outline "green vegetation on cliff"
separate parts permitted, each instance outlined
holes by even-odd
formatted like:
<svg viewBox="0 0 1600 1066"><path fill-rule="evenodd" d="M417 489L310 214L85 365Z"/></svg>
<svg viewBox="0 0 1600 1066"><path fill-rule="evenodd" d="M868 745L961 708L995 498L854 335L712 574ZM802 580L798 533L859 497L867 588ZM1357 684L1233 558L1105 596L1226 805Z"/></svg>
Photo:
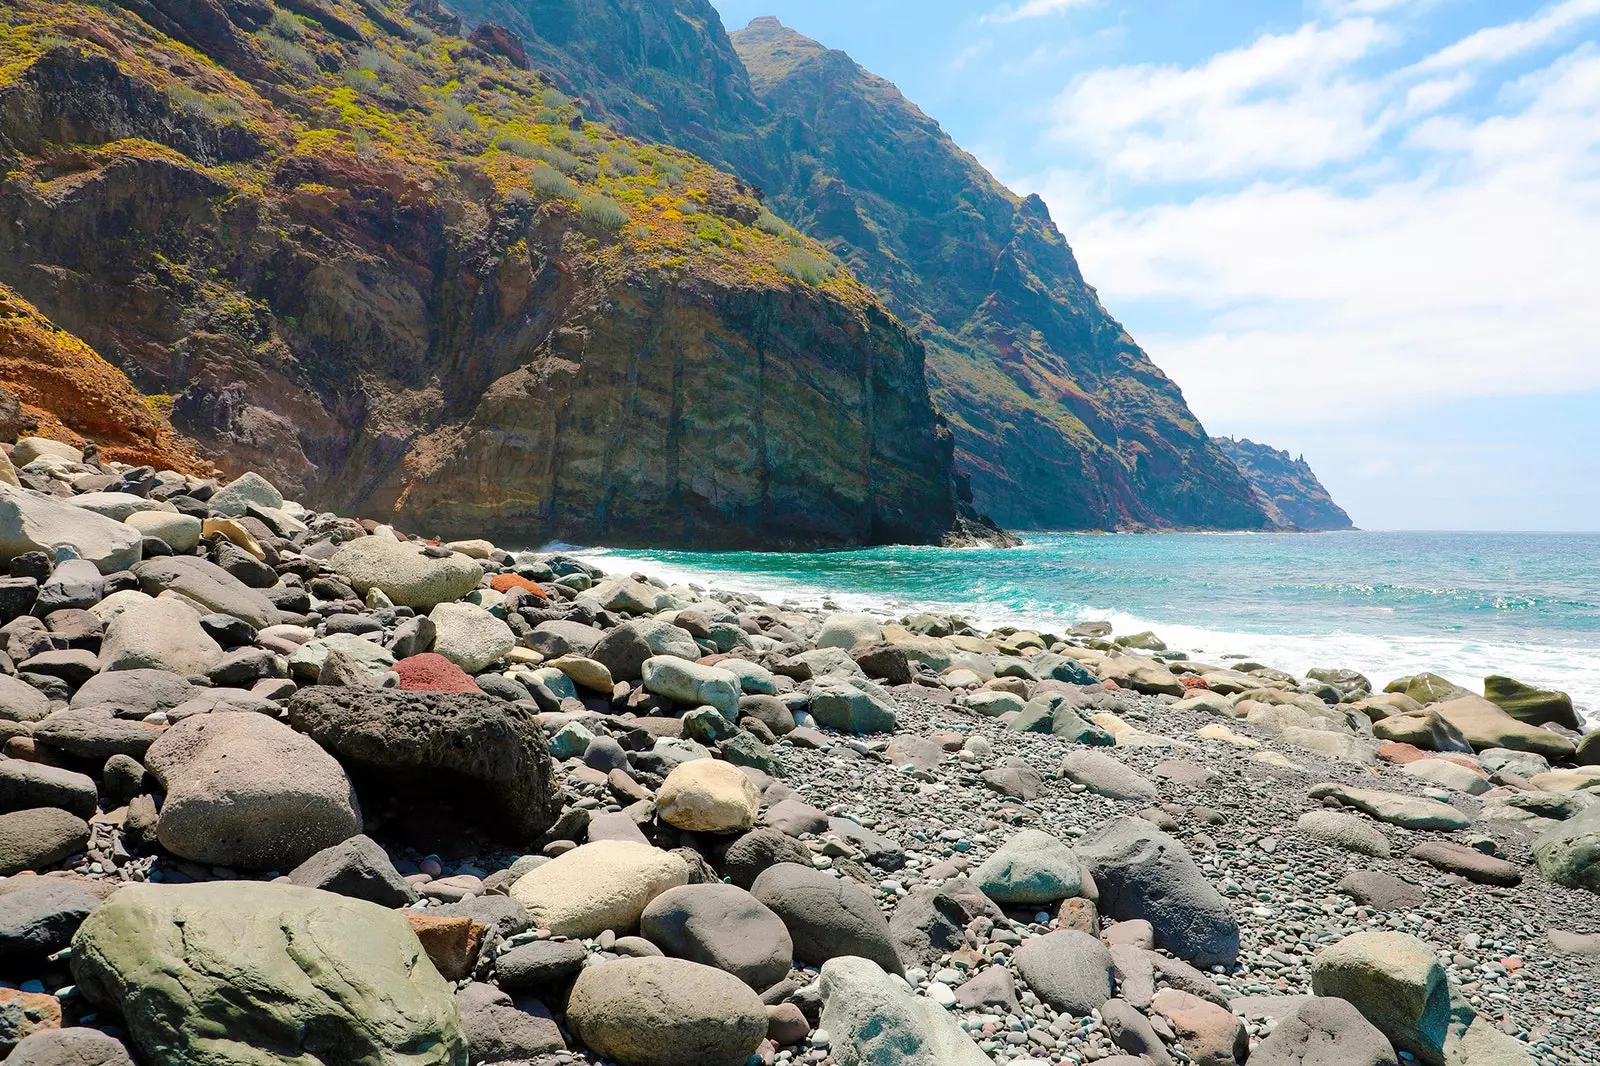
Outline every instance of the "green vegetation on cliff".
<svg viewBox="0 0 1600 1066"><path fill-rule="evenodd" d="M928 348L928 377L934 399L954 428L957 465L970 480L978 506L1004 524L1027 528L1265 528L1271 524L1242 477L1206 434L1180 393L1100 304L1041 200L1009 192L893 86L850 60L766 17L729 36L708 0L445 0L468 20L504 23L527 37L530 60L623 130L671 140L732 168L766 191L771 209L823 244L877 291Z"/></svg>
<svg viewBox="0 0 1600 1066"><path fill-rule="evenodd" d="M682 150L624 137L592 121L546 77L525 70L515 34L481 30L469 40L436 2L388 0L17 0L0 8L0 218L0 278L117 365L145 392L174 396L173 422L227 469L258 468L313 503L402 520L444 534L478 530L515 544L558 538L690 546L811 546L938 539L954 522L949 434L929 404L921 347L831 253L766 213L750 185Z"/></svg>

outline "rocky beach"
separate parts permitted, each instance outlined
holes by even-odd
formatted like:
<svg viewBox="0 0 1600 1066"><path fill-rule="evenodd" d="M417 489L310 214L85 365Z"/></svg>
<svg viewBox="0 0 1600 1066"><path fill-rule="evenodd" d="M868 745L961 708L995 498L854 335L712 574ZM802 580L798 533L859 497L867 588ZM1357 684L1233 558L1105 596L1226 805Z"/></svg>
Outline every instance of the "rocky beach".
<svg viewBox="0 0 1600 1066"><path fill-rule="evenodd" d="M1480 1066L1593 1063L1600 1022L1600 745L1564 696L1493 678L1483 695L1434 675L1371 680L1337 663L1299 679L1257 662L1198 663L1149 633L976 631L960 618L808 610L599 568L570 554L523 552L304 509L255 473L225 481L107 460L58 442L24 437L0 455L0 929L0 1050L10 1066L573 1064L673 1066L1040 1063Z"/></svg>

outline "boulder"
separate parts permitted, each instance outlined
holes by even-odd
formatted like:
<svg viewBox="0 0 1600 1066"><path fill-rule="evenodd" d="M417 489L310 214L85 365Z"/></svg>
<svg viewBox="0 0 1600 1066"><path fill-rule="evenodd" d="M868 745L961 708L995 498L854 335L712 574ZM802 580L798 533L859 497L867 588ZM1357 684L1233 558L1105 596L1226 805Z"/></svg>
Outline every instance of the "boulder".
<svg viewBox="0 0 1600 1066"><path fill-rule="evenodd" d="M840 956L851 955L869 959L893 974L903 974L903 966L888 924L872 894L857 883L805 865L785 863L771 867L758 876L751 888L752 895L781 918L793 939L795 960L817 966Z"/></svg>
<svg viewBox="0 0 1600 1066"><path fill-rule="evenodd" d="M143 537L151 537L163 542L176 553L188 553L195 549L201 536L203 524L200 518L185 514L154 510L135 512L123 520Z"/></svg>
<svg viewBox="0 0 1600 1066"><path fill-rule="evenodd" d="M31 722L43 719L50 712L50 700L41 692L30 685L13 677L0 674L0 720L19 722Z"/></svg>
<svg viewBox="0 0 1600 1066"><path fill-rule="evenodd" d="M894 708L886 701L874 694L844 683L825 683L814 688L806 708L818 723L841 732L869 734L894 732L897 720Z"/></svg>
<svg viewBox="0 0 1600 1066"><path fill-rule="evenodd" d="M498 956L495 962L495 976L500 987L517 994L552 988L573 978L583 969L589 953L580 941L536 941L515 947Z"/></svg>
<svg viewBox="0 0 1600 1066"><path fill-rule="evenodd" d="M73 934L88 915L99 906L102 898L78 882L50 877L26 878L0 896L0 974L11 976L43 966L48 956L67 947Z"/></svg>
<svg viewBox="0 0 1600 1066"><path fill-rule="evenodd" d="M1474 749L1503 748L1537 753L1551 759L1569 759L1576 753L1574 742L1558 734L1518 720L1487 699L1469 694L1438 704L1434 709L1441 718L1457 729Z"/></svg>
<svg viewBox="0 0 1600 1066"><path fill-rule="evenodd" d="M1600 894L1600 803L1590 807L1569 820L1559 822L1545 831L1534 844L1533 855L1540 872L1552 882L1571 888L1585 888Z"/></svg>
<svg viewBox="0 0 1600 1066"><path fill-rule="evenodd" d="M401 542L382 532L348 542L328 560L328 566L347 581L360 595L365 596L376 588L395 604L426 612L440 604L461 599L478 587L483 577L483 567L465 556L453 553L443 559L431 557L419 546Z"/></svg>
<svg viewBox="0 0 1600 1066"><path fill-rule="evenodd" d="M1570 696L1563 692L1538 689L1505 676L1491 675L1484 680L1485 698L1521 722L1536 726L1552 721L1574 730L1582 728L1582 723L1577 714Z"/></svg>
<svg viewBox="0 0 1600 1066"><path fill-rule="evenodd" d="M1297 820L1296 827L1301 834L1352 852L1388 859L1391 849L1387 837L1372 824L1354 815L1324 808L1306 812Z"/></svg>
<svg viewBox="0 0 1600 1066"><path fill-rule="evenodd" d="M84 850L89 842L89 826L84 820L66 811L55 808L35 808L0 815L0 877L7 877L26 870L41 871L69 856Z"/></svg>
<svg viewBox="0 0 1600 1066"><path fill-rule="evenodd" d="M1249 1054L1249 1034L1244 1022L1228 1009L1190 993L1174 988L1164 988L1154 993L1151 1006L1155 1012L1166 1018L1177 1035L1194 1066L1235 1066L1244 1062Z"/></svg>
<svg viewBox="0 0 1600 1066"><path fill-rule="evenodd" d="M1468 847L1446 841L1432 840L1416 845L1407 852L1407 857L1424 862L1444 871L1456 874L1477 883L1513 887L1522 881L1521 870L1513 863Z"/></svg>
<svg viewBox="0 0 1600 1066"><path fill-rule="evenodd" d="M744 889L722 883L676 887L655 898L644 910L640 919L640 933L671 957L687 959L728 972L756 990L763 991L788 976L793 960L793 941L781 918Z"/></svg>
<svg viewBox="0 0 1600 1066"><path fill-rule="evenodd" d="M55 766L29 762L18 759L0 758L0 813L40 807L60 808L85 819L93 817L97 810L99 797L95 781L86 775Z"/></svg>
<svg viewBox="0 0 1600 1066"><path fill-rule="evenodd" d="M40 495L0 482L0 560L7 560L31 552L52 553L57 545L70 545L79 557L92 563L105 575L128 569L142 558L142 537L138 531L127 525L50 497Z"/></svg>
<svg viewBox="0 0 1600 1066"><path fill-rule="evenodd" d="M454 663L470 674L477 674L503 658L516 646L516 638L508 625L481 607L468 603L440 603L428 614L436 629L433 651Z"/></svg>
<svg viewBox="0 0 1600 1066"><path fill-rule="evenodd" d="M760 796L749 777L736 766L717 760L705 759L685 763L672 770L657 793L656 802L660 817L670 825L692 832L723 833L739 832L752 827L760 805Z"/></svg>
<svg viewBox="0 0 1600 1066"><path fill-rule="evenodd" d="M1098 1009L1113 995L1112 959L1109 951L1099 938L1074 930L1061 930L1025 940L1014 955L1017 971L1036 995L1055 1010L1082 1017Z"/></svg>
<svg viewBox="0 0 1600 1066"><path fill-rule="evenodd" d="M315 688L298 692L287 704L288 722L342 761L361 790L435 811L453 811L465 821L514 840L523 841L544 833L559 816L561 798L544 732L533 712L486 695L400 692L379 689Z"/></svg>
<svg viewBox="0 0 1600 1066"><path fill-rule="evenodd" d="M1103 659L1096 665L1102 679L1115 682L1118 686L1148 695L1172 695L1181 697L1186 694L1186 689L1163 663L1137 656L1125 655Z"/></svg>
<svg viewBox="0 0 1600 1066"><path fill-rule="evenodd" d="M672 700L680 705L713 707L730 723L737 719L741 687L737 676L725 670L667 655L650 657L641 664L641 677L646 690Z"/></svg>
<svg viewBox="0 0 1600 1066"><path fill-rule="evenodd" d="M250 587L216 564L193 556L175 556L148 560L133 567L143 592L154 597L169 591L211 613L226 615L241 620L259 631L279 622L279 611L264 593Z"/></svg>
<svg viewBox="0 0 1600 1066"><path fill-rule="evenodd" d="M357 835L317 852L288 874L288 883L362 899L390 908L407 906L417 901L419 893L396 870L386 851L368 836Z"/></svg>
<svg viewBox="0 0 1600 1066"><path fill-rule="evenodd" d="M669 656L691 661L699 659L703 653L687 631L668 623L652 619L642 619L622 624L606 632L589 653L590 657L605 666L617 681L637 682L641 680L643 663L652 657Z"/></svg>
<svg viewBox="0 0 1600 1066"><path fill-rule="evenodd" d="M274 510L282 509L285 499L281 492L265 478L254 472L247 472L232 482L218 489L207 502L209 510L222 516L236 518L246 516L251 505Z"/></svg>
<svg viewBox="0 0 1600 1066"><path fill-rule="evenodd" d="M535 629L529 641L533 649L551 659L570 655L591 656L594 648L606 634L604 630L575 621L557 619L541 622Z"/></svg>
<svg viewBox="0 0 1600 1066"><path fill-rule="evenodd" d="M73 940L72 972L82 994L92 1003L122 1015L131 1042L150 1063L193 1066L293 1062L301 1066L465 1066L467 1053L451 988L441 979L403 915L367 902L295 886L248 882L218 882L184 885L129 884L85 920Z"/></svg>
<svg viewBox="0 0 1600 1066"><path fill-rule="evenodd" d="M740 837L729 845L718 867L718 871L734 884L748 890L765 870L782 863L807 864L811 863L811 853L805 846L782 831L774 828L758 828Z"/></svg>
<svg viewBox="0 0 1600 1066"><path fill-rule="evenodd" d="M1467 817L1450 805L1437 801L1333 783L1315 786L1308 794L1312 800L1329 800L1357 809L1379 820L1407 829L1452 831L1467 829L1472 824Z"/></svg>
<svg viewBox="0 0 1600 1066"><path fill-rule="evenodd" d="M819 986L822 999L821 1028L829 1034L832 1060L840 1066L991 1066L991 1061L950 1013L929 998L913 995L872 960L856 957L839 957L823 964Z"/></svg>
<svg viewBox="0 0 1600 1066"><path fill-rule="evenodd" d="M113 706L122 717L143 717L154 712L176 708L191 699L196 691L186 678L170 671L158 669L129 669L102 673L91 679L78 689L71 702L72 707Z"/></svg>
<svg viewBox="0 0 1600 1066"><path fill-rule="evenodd" d="M135 1066L126 1048L120 1041L97 1029L75 1028L49 1029L31 1034L19 1042L5 1061L8 1066Z"/></svg>
<svg viewBox="0 0 1600 1066"><path fill-rule="evenodd" d="M1392 932L1362 932L1351 935L1317 953L1312 965L1312 984L1315 995L1347 1000L1399 1050L1409 1052L1427 1066L1444 1066L1443 1050L1451 1019L1450 995L1444 970L1427 944L1407 934Z"/></svg>
<svg viewBox="0 0 1600 1066"><path fill-rule="evenodd" d="M536 1001L516 1005L510 996L492 985L473 983L457 993L457 1002L460 1009L462 1030L473 1064L507 1063L515 1066L544 1061L546 1056L566 1052L566 1045L556 1022L548 1009Z"/></svg>
<svg viewBox="0 0 1600 1066"><path fill-rule="evenodd" d="M313 684L321 683L323 668L335 653L343 660L345 667L356 667L372 678L379 678L395 667L396 663L391 653L373 641L352 633L330 633L323 637L307 641L289 656L287 663L291 676L302 683ZM349 676L359 679L361 674L349 669Z"/></svg>
<svg viewBox="0 0 1600 1066"><path fill-rule="evenodd" d="M149 749L144 764L167 792L158 823L158 839L169 852L195 862L254 870L291 870L318 852L361 833L361 819L354 789L340 764L308 738L275 719L255 712L215 712L190 717L169 728Z"/></svg>
<svg viewBox="0 0 1600 1066"><path fill-rule="evenodd" d="M939 884L924 884L912 889L897 905L890 919L890 931L903 961L909 965L934 966L942 956L955 951L964 945L966 927L979 916L997 920L1005 918L1001 909L971 881L964 877L956 877Z"/></svg>
<svg viewBox="0 0 1600 1066"><path fill-rule="evenodd" d="M1060 765L1060 774L1071 782L1085 786L1089 791L1118 800L1148 804L1158 802L1160 798L1159 790L1150 780L1112 756L1096 751L1074 751L1064 757Z"/></svg>
<svg viewBox="0 0 1600 1066"><path fill-rule="evenodd" d="M568 1024L590 1051L624 1066L743 1066L764 1040L767 1030L766 1006L750 988L730 974L686 960L663 958L625 958L584 969L573 988L567 1006Z"/></svg>
<svg viewBox="0 0 1600 1066"><path fill-rule="evenodd" d="M1152 923L1158 945L1200 966L1231 965L1238 959L1240 930L1225 900L1197 866L1182 843L1141 818L1123 816L1111 820L1078 841L1077 854L1090 871L1099 892L1100 911L1120 920L1143 919Z"/></svg>
<svg viewBox="0 0 1600 1066"><path fill-rule="evenodd" d="M198 611L183 601L174 599L155 599L130 606L110 621L101 644L100 659L102 671L157 670L181 676L204 674L223 659L225 651L200 625Z"/></svg>
<svg viewBox="0 0 1600 1066"><path fill-rule="evenodd" d="M53 712L33 728L33 738L38 743L81 758L99 762L121 753L141 760L147 750L162 734L166 726L116 717L111 707L91 706Z"/></svg>
<svg viewBox="0 0 1600 1066"><path fill-rule="evenodd" d="M1033 906L1053 903L1080 895L1082 890L1082 867L1073 849L1048 833L1027 829L1010 838L987 859L974 874L975 883L987 897L1004 906Z"/></svg>
<svg viewBox="0 0 1600 1066"><path fill-rule="evenodd" d="M634 927L648 904L662 893L688 883L690 870L682 857L637 842L602 840L574 848L519 878L509 890L512 897L525 905L534 924L563 937L592 937L608 929L622 931Z"/></svg>
<svg viewBox="0 0 1600 1066"><path fill-rule="evenodd" d="M884 639L881 626L871 616L860 614L836 614L825 619L814 641L814 646L818 648L837 648L848 651L858 644L874 644Z"/></svg>
<svg viewBox="0 0 1600 1066"><path fill-rule="evenodd" d="M1387 1037L1363 1017L1353 1005L1344 999L1329 997L1315 997L1308 1000L1290 1016L1280 1020L1278 1025L1250 1055L1251 1066L1398 1066L1396 1055Z"/></svg>

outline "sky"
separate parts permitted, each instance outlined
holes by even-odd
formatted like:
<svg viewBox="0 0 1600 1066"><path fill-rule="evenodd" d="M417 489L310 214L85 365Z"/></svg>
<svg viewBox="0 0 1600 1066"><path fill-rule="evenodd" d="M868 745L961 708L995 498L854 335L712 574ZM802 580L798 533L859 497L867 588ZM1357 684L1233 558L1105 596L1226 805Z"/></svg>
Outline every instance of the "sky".
<svg viewBox="0 0 1600 1066"><path fill-rule="evenodd" d="M1178 383L1212 435L1246 436L1304 455L1359 525L1371 529L1600 530L1600 0L869 0L714 0L729 30L770 14L891 80L1016 192L1042 195L1107 307Z"/></svg>

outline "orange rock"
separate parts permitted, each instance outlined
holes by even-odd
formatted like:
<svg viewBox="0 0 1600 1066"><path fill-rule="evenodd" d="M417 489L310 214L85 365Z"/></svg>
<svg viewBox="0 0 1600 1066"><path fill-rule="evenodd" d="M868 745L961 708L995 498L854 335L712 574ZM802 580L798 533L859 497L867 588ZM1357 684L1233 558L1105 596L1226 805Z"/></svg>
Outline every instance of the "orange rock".
<svg viewBox="0 0 1600 1066"><path fill-rule="evenodd" d="M7 1039L17 1041L36 1032L61 1028L62 1014L60 1002L52 995L23 992L7 988L0 988L0 1015L6 1018L5 1028Z"/></svg>
<svg viewBox="0 0 1600 1066"><path fill-rule="evenodd" d="M1089 899L1075 897L1063 901L1058 912L1058 928L1063 929L1073 929L1095 937L1100 935L1097 910L1095 903Z"/></svg>
<svg viewBox="0 0 1600 1066"><path fill-rule="evenodd" d="M429 957L446 981L456 982L468 976L474 970L488 927L463 916L442 916L407 910L404 913Z"/></svg>
<svg viewBox="0 0 1600 1066"><path fill-rule="evenodd" d="M1376 749L1376 754L1379 759L1396 765L1404 765L1434 756L1430 753L1425 752L1411 744L1400 742L1390 742L1381 745Z"/></svg>
<svg viewBox="0 0 1600 1066"><path fill-rule="evenodd" d="M105 459L205 475L213 469L196 454L191 443L178 436L160 406L138 392L124 374L77 337L56 327L45 315L9 287L0 284L0 383L16 396L23 412L39 420L38 435L80 447L96 443Z"/></svg>
<svg viewBox="0 0 1600 1066"><path fill-rule="evenodd" d="M508 573L494 575L489 584L492 590L502 593L508 592L513 588L522 590L532 595L536 598L548 602L549 598L548 594L534 582L519 575Z"/></svg>

